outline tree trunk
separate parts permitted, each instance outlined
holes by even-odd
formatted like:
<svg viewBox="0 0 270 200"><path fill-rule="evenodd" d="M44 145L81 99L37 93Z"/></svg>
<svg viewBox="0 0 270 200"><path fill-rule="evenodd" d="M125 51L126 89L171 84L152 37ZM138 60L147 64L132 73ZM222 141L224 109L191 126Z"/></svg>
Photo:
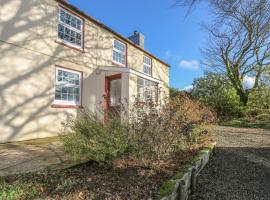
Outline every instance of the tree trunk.
<svg viewBox="0 0 270 200"><path fill-rule="evenodd" d="M242 105L247 106L247 104L249 100L249 93L247 92L239 92L238 94L240 98L240 101L244 104Z"/></svg>

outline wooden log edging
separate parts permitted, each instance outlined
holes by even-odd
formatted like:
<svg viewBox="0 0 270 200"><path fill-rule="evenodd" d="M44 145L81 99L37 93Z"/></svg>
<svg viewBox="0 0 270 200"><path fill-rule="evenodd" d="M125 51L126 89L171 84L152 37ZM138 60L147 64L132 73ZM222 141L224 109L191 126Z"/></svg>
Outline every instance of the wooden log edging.
<svg viewBox="0 0 270 200"><path fill-rule="evenodd" d="M179 172L171 179L166 182L163 186L160 191L160 200L187 200L190 194L196 190L197 178L201 171L206 165L209 161L211 157L215 152L216 143L213 143L208 146L204 148L199 152L198 156L195 157L193 165L187 169L183 172Z"/></svg>

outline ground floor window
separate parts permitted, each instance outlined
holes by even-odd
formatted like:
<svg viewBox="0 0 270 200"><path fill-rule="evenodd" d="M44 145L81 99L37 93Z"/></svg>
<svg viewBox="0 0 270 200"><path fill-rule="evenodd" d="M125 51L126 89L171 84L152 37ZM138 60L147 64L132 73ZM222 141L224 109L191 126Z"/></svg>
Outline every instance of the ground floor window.
<svg viewBox="0 0 270 200"><path fill-rule="evenodd" d="M137 95L139 100L144 101L148 101L152 100L153 102L157 102L158 100L158 84L155 82L139 77L138 76L137 83Z"/></svg>
<svg viewBox="0 0 270 200"><path fill-rule="evenodd" d="M77 71L72 70L59 67L57 67L55 77L56 77L55 94L54 104L65 105L77 105L75 106L81 105L81 83L82 73Z"/></svg>

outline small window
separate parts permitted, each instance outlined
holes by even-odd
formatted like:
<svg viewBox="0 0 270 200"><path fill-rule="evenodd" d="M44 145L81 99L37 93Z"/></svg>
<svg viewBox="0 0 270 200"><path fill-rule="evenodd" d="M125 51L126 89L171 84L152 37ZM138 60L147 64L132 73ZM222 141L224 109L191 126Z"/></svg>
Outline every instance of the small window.
<svg viewBox="0 0 270 200"><path fill-rule="evenodd" d="M114 40L113 47L113 61L118 64L125 66L126 64L126 45L123 43L117 40Z"/></svg>
<svg viewBox="0 0 270 200"><path fill-rule="evenodd" d="M137 83L137 96L139 100L144 101L150 101L157 102L158 94L158 84L152 81L139 77L138 76Z"/></svg>
<svg viewBox="0 0 270 200"><path fill-rule="evenodd" d="M62 8L59 8L58 28L58 40L59 40L66 44L70 45L74 47L82 49L83 47L83 20L74 15L67 11Z"/></svg>
<svg viewBox="0 0 270 200"><path fill-rule="evenodd" d="M62 68L58 67L56 69L56 73L55 98L54 103L60 105L81 105L81 72L79 72Z"/></svg>
<svg viewBox="0 0 270 200"><path fill-rule="evenodd" d="M150 58L145 56L143 58L143 71L145 74L152 75L152 62Z"/></svg>

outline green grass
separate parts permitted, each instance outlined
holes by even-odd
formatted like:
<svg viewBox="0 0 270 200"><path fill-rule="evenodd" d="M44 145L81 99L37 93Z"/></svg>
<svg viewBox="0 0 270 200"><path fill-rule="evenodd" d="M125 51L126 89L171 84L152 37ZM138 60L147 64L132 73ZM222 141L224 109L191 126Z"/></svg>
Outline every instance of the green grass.
<svg viewBox="0 0 270 200"><path fill-rule="evenodd" d="M72 190L72 186L74 186L74 181L67 177L59 171L59 174L54 174L56 175L51 174L49 175L36 173L30 174L14 175L6 177L0 177L0 200L6 200L27 199L33 199L45 197L49 194L55 195L55 194L63 192Z"/></svg>
<svg viewBox="0 0 270 200"><path fill-rule="evenodd" d="M174 182L173 180L169 180L161 187L160 192L160 196L159 194L160 198L170 195L173 191L174 189Z"/></svg>
<svg viewBox="0 0 270 200"><path fill-rule="evenodd" d="M238 127L243 128L259 128L266 129L270 130L270 121L260 121L256 120L240 119L235 119L233 120L220 122L219 125L226 126Z"/></svg>
<svg viewBox="0 0 270 200"><path fill-rule="evenodd" d="M0 200L6 200L25 199L33 199L37 194L38 196L38 191L36 187L30 183L24 182L17 182L10 184L0 182Z"/></svg>

